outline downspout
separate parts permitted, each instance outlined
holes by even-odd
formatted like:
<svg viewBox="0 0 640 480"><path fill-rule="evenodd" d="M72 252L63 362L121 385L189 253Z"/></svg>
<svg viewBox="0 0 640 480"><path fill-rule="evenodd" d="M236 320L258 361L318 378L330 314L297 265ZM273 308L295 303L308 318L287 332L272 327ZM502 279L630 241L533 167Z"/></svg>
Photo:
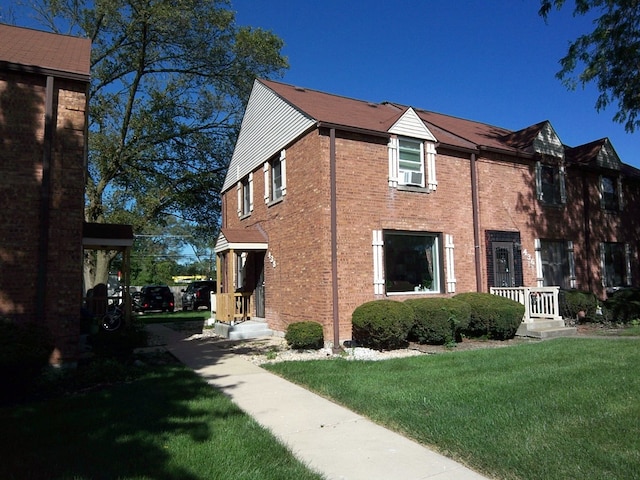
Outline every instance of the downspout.
<svg viewBox="0 0 640 480"><path fill-rule="evenodd" d="M471 186L472 202L472 209L474 241L475 277L476 275L476 291L481 293L483 284L481 276L480 239L479 214L478 186L477 179L476 154L472 152L470 159Z"/></svg>
<svg viewBox="0 0 640 480"><path fill-rule="evenodd" d="M589 272L591 268L591 248L590 221L590 203L589 186L587 180L585 171L583 169L581 173L582 180L583 200L582 199L583 207L583 223L585 243L585 265L587 266L586 271ZM587 275L588 281L588 291L593 292L593 276L589 274Z"/></svg>
<svg viewBox="0 0 640 480"><path fill-rule="evenodd" d="M51 171L51 163L53 146L54 96L54 76L46 76L45 114L43 148L40 217L38 260L36 287L36 315L39 320L44 319L45 313L45 305L47 285L50 215Z"/></svg>
<svg viewBox="0 0 640 480"><path fill-rule="evenodd" d="M333 329L333 351L336 352L340 350L339 333L338 285L337 263L337 206L336 183L336 161L335 128L330 128L330 212L331 234L331 263L332 285Z"/></svg>

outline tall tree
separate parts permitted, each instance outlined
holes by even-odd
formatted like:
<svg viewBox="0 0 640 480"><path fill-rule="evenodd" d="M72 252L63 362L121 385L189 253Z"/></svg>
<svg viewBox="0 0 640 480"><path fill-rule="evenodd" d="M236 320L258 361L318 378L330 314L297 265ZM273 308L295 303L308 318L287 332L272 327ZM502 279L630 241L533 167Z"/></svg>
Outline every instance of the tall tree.
<svg viewBox="0 0 640 480"><path fill-rule="evenodd" d="M613 119L617 122L623 124L627 132L633 132L640 127L640 0L575 0L574 15L586 15L590 13L597 17L594 21L595 28L592 32L582 35L570 43L567 54L560 60L562 69L556 75L569 89L575 89L578 84L596 83L600 93L595 107L599 111L613 103L618 102L618 110ZM565 0L541 0L540 15L547 21L552 8L561 9ZM581 70L575 75L576 70Z"/></svg>
<svg viewBox="0 0 640 480"><path fill-rule="evenodd" d="M89 160L86 196L85 219L90 222L128 221L141 228L150 222L162 225L166 215L175 215L213 231L218 225L220 212L219 193L239 128L244 107L255 77L279 77L289 65L280 52L284 42L273 33L248 27L238 27L229 0L39 0L36 9L41 21L55 32L86 36L92 39L89 140ZM105 279L107 257L97 261L92 276Z"/></svg>

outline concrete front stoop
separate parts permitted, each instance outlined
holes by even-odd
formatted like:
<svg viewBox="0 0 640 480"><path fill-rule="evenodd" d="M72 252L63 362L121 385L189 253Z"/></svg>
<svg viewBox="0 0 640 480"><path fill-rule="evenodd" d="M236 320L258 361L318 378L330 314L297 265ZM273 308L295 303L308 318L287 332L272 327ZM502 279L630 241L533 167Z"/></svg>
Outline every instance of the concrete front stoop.
<svg viewBox="0 0 640 480"><path fill-rule="evenodd" d="M567 327L565 324L563 319L542 319L529 322L523 322L518 329L515 336L530 337L544 339L567 336L572 336L577 334L577 327Z"/></svg>
<svg viewBox="0 0 640 480"><path fill-rule="evenodd" d="M220 336L232 340L242 340L258 338L273 335L273 331L270 329L265 321L257 320L249 320L232 325L216 321L213 325L215 333Z"/></svg>

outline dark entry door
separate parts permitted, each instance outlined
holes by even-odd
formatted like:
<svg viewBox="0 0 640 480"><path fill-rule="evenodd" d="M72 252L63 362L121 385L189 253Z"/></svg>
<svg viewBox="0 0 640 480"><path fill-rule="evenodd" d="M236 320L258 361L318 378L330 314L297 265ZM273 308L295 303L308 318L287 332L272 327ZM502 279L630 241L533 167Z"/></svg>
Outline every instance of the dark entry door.
<svg viewBox="0 0 640 480"><path fill-rule="evenodd" d="M513 247L513 243L509 242L493 242L492 246L493 262L494 286L499 287L509 287L516 286L514 264Z"/></svg>
<svg viewBox="0 0 640 480"><path fill-rule="evenodd" d="M264 273L264 255L257 255L256 262L256 278L255 299L256 317L265 318L265 296Z"/></svg>

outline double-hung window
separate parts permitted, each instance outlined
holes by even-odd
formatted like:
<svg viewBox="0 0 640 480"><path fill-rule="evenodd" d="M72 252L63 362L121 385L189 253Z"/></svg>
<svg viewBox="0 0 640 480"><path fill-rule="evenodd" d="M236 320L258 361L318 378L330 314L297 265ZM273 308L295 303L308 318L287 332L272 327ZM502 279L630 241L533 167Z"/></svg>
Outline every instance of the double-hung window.
<svg viewBox="0 0 640 480"><path fill-rule="evenodd" d="M276 156L264 164L264 179L265 191L264 193L265 203L269 204L283 199L286 193L286 153L283 149L278 156Z"/></svg>
<svg viewBox="0 0 640 480"><path fill-rule="evenodd" d="M620 287L629 285L630 273L630 253L629 246L623 243L611 242L603 242L600 247L602 275L602 283L604 287L611 288Z"/></svg>
<svg viewBox="0 0 640 480"><path fill-rule="evenodd" d="M575 271L573 253L573 243L560 240L540 240L536 242L536 248L540 256L538 260L541 264L542 282L542 286L559 286L564 289L575 288Z"/></svg>
<svg viewBox="0 0 640 480"><path fill-rule="evenodd" d="M243 178L238 184L237 190L238 192L238 216L242 217L250 215L250 214L253 209L253 174L249 174L249 175Z"/></svg>
<svg viewBox="0 0 640 480"><path fill-rule="evenodd" d="M424 147L423 142L406 138L398 138L398 160L399 174L398 183L402 185L408 185L424 187Z"/></svg>

